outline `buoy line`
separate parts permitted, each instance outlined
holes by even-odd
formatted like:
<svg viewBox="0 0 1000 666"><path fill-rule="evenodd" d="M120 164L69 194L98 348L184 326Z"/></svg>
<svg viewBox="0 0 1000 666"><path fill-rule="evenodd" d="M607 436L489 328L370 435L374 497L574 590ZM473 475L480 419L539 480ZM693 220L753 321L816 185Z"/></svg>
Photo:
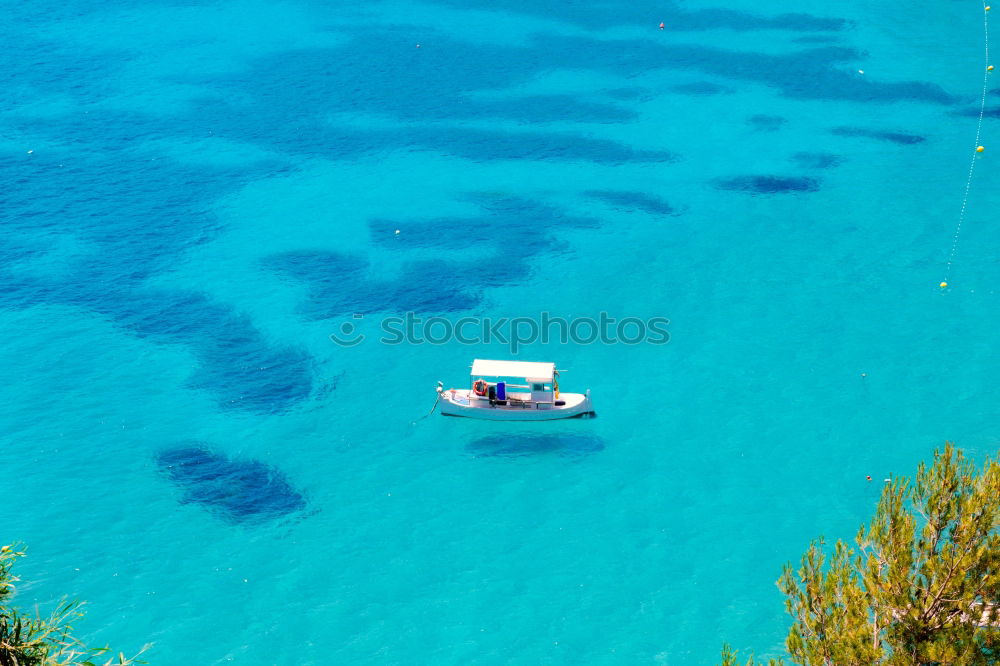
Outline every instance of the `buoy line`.
<svg viewBox="0 0 1000 666"><path fill-rule="evenodd" d="M958 245L962 226L966 213L970 190L978 155L984 152L985 148L980 143L987 96L989 75L993 68L989 63L989 49L988 18L991 7L983 2L984 48L983 81L980 110L978 118L976 136L966 184L962 201L960 212L946 266L945 279L941 281L939 287L944 288L949 284L951 269Z"/></svg>

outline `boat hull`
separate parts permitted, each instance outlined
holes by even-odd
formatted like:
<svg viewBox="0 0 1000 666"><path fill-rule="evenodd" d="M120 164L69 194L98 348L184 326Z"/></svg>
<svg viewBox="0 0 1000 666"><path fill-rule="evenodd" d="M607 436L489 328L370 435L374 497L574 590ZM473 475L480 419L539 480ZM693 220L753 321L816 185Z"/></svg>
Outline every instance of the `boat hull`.
<svg viewBox="0 0 1000 666"><path fill-rule="evenodd" d="M489 400L474 395L468 390L440 392L440 410L443 415L502 421L536 421L578 417L593 414L592 404L589 394L563 393L560 397L561 405L550 405L527 402L521 403L509 401L507 405L491 404Z"/></svg>

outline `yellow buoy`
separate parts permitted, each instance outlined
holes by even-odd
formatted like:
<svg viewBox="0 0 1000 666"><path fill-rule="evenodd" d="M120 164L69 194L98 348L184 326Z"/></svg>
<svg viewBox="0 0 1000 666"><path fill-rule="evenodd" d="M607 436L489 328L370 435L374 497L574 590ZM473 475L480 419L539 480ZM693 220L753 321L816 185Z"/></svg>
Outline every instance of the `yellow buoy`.
<svg viewBox="0 0 1000 666"><path fill-rule="evenodd" d="M948 285L948 283L944 281L943 280L940 284L941 289L942 288L946 288Z"/></svg>
<svg viewBox="0 0 1000 666"><path fill-rule="evenodd" d="M982 153L985 149L984 146L979 146L976 148L976 152Z"/></svg>
<svg viewBox="0 0 1000 666"><path fill-rule="evenodd" d="M993 65L989 65L987 68L987 71L993 71L994 67Z"/></svg>

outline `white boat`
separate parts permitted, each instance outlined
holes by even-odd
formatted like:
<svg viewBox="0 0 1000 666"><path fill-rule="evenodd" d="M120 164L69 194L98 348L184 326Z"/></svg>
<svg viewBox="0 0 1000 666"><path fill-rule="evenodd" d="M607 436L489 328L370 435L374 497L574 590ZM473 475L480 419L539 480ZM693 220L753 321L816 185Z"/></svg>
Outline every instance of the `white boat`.
<svg viewBox="0 0 1000 666"><path fill-rule="evenodd" d="M546 420L575 417L593 414L589 388L585 393L561 393L559 389L559 375L554 363L475 359L471 371L471 389L445 389L439 381L437 389L441 414L495 420Z"/></svg>

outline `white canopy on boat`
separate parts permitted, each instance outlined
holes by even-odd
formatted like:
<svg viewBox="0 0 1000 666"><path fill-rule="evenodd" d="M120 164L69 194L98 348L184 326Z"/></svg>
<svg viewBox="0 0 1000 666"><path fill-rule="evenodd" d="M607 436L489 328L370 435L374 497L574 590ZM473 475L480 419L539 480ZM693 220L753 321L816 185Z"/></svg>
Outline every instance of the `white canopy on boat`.
<svg viewBox="0 0 1000 666"><path fill-rule="evenodd" d="M555 364L548 362L532 362L475 359L472 366L471 375L478 377L509 377L529 379L547 382L551 382L554 376Z"/></svg>

